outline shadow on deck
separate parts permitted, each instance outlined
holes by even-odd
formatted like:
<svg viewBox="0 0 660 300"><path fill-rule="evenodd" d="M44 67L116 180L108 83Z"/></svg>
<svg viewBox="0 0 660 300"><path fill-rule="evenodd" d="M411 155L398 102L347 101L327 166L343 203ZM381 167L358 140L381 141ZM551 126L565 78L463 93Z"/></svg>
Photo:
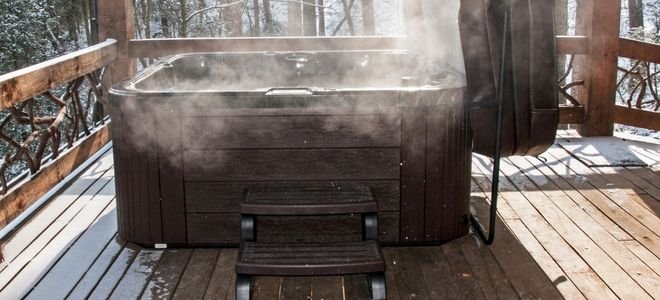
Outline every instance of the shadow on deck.
<svg viewBox="0 0 660 300"><path fill-rule="evenodd" d="M604 299L608 298L647 299L660 294L660 221L660 157L658 144L644 144L633 151L649 163L650 167L588 167L557 145L539 158L509 158L502 163L501 198L496 239L492 246L484 246L473 234L435 247L386 247L384 253L387 263L387 285L389 299L488 298L537 298ZM3 251L7 261L0 266L0 299L32 298L36 299L85 298L146 299L157 298L200 299L233 299L235 249L145 249L118 239L114 198L114 174L112 158L109 154L102 157L70 186L26 223L4 243ZM338 277L315 277L295 278L261 277L255 281L255 299L368 299L369 291L365 275ZM485 222L490 184L490 161L474 156L472 171L472 207ZM574 138L572 132L563 132L561 138Z"/></svg>

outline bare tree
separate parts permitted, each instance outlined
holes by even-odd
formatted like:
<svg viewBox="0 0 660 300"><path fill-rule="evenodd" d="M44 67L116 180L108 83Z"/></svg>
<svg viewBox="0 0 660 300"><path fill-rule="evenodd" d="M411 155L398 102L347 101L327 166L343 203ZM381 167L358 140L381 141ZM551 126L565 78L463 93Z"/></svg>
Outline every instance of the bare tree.
<svg viewBox="0 0 660 300"><path fill-rule="evenodd" d="M352 7L354 0L351 0L350 4L347 0L341 0L342 2L343 7L345 15L344 19L348 25L350 32L352 36L356 35L353 20L351 13Z"/></svg>
<svg viewBox="0 0 660 300"><path fill-rule="evenodd" d="M259 36L261 31L260 27L260 7L259 0L253 0L254 22L253 32L253 36Z"/></svg>
<svg viewBox="0 0 660 300"><path fill-rule="evenodd" d="M178 35L180 37L187 37L188 23L188 11L187 0L179 0L179 9L178 20L179 18Z"/></svg>
<svg viewBox="0 0 660 300"><path fill-rule="evenodd" d="M642 0L628 0L629 27L632 28L644 27L644 21L643 4Z"/></svg>
<svg viewBox="0 0 660 300"><path fill-rule="evenodd" d="M288 4L288 13L287 32L289 36L298 36L302 34L302 16L301 3L297 1L290 1Z"/></svg>
<svg viewBox="0 0 660 300"><path fill-rule="evenodd" d="M223 11L224 30L225 36L234 37L242 36L242 17L243 5L231 5L224 8ZM230 4L235 2L235 0L222 0L224 4Z"/></svg>
<svg viewBox="0 0 660 300"><path fill-rule="evenodd" d="M324 36L326 35L325 26L326 26L325 21L325 7L324 0L318 0L318 35L320 36Z"/></svg>
<svg viewBox="0 0 660 300"><path fill-rule="evenodd" d="M557 35L568 35L568 0L555 0L555 29ZM565 71L566 58L565 55L559 55L558 60L558 74L560 78L564 75Z"/></svg>
<svg viewBox="0 0 660 300"><path fill-rule="evenodd" d="M214 34L214 30L213 26L207 26L207 15L203 13L200 13L199 16L193 16L197 19L196 25L191 25L195 27L195 32L191 34L195 35L198 33L210 34L212 37ZM196 0L194 8L195 11L205 11L207 7L206 1L202 0ZM191 19L192 13L188 17L189 21Z"/></svg>
<svg viewBox="0 0 660 300"><path fill-rule="evenodd" d="M140 0L136 2L135 16L138 35L139 38L142 32L143 33L142 38L151 38L151 29L150 22L152 11L152 0Z"/></svg>
<svg viewBox="0 0 660 300"><path fill-rule="evenodd" d="M363 35L375 35L375 26L374 13L373 0L362 0L362 5L363 27Z"/></svg>
<svg viewBox="0 0 660 300"><path fill-rule="evenodd" d="M265 25L264 26L264 32L268 32L268 33L272 32L274 24L272 15L271 10L270 0L263 0L263 9Z"/></svg>
<svg viewBox="0 0 660 300"><path fill-rule="evenodd" d="M317 34L316 25L317 27L316 20L316 9L315 0L304 0L303 7L303 28L305 36L316 36Z"/></svg>
<svg viewBox="0 0 660 300"><path fill-rule="evenodd" d="M162 34L163 37L172 37L170 29L169 13L168 15L166 8L166 0L157 0L157 4L158 10L160 14L160 19Z"/></svg>

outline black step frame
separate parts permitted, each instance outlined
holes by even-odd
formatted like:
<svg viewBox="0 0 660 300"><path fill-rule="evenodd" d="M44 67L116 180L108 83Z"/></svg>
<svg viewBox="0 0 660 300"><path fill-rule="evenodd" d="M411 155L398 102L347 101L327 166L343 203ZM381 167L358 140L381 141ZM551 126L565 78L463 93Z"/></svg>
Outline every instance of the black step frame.
<svg viewBox="0 0 660 300"><path fill-rule="evenodd" d="M257 238L256 232L256 219L257 215L251 214L241 214L240 225L240 236L241 242L256 242ZM362 217L362 234L363 240L372 240L377 241L378 237L378 217L377 212L370 212L366 213L361 213ZM387 298L385 272L377 272L368 274L371 287L372 299L377 300L383 300ZM251 300L252 275L236 273L235 299L240 300Z"/></svg>

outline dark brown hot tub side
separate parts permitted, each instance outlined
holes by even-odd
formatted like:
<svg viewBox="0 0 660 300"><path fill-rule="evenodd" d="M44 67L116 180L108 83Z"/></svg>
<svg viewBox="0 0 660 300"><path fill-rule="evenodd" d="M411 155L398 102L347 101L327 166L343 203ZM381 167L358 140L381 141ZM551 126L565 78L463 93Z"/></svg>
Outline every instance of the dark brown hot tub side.
<svg viewBox="0 0 660 300"><path fill-rule="evenodd" d="M328 89L311 88L223 90L221 84L214 90L159 90L141 83L160 76L157 69L151 69L114 89L108 106L112 117L120 236L125 240L146 245L166 243L170 246L237 245L239 241L239 208L244 189L255 184L273 182L356 182L371 187L378 202L379 238L383 244L438 243L462 236L468 233L467 218L469 211L471 141L461 86L430 85ZM334 225L309 217L263 217L258 220L258 234L264 242L291 239L303 241L338 240L360 240L360 216L335 216ZM305 232L322 232L311 236Z"/></svg>

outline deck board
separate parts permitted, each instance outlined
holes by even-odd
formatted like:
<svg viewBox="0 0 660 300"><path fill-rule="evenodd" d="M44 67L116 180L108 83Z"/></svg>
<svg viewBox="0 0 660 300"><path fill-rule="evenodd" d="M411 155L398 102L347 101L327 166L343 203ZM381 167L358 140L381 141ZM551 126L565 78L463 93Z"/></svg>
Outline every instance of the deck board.
<svg viewBox="0 0 660 300"><path fill-rule="evenodd" d="M660 232L660 222L657 222L657 218L654 214L643 207L639 203L639 195L630 192L629 185L623 183L619 180L612 181L602 177L595 171L585 166L564 151L554 147L545 152L552 156L558 161L564 163L574 173L587 178L589 182L592 186L600 191L612 202L620 207L653 232ZM613 179L619 176L612 176Z"/></svg>
<svg viewBox="0 0 660 300"><path fill-rule="evenodd" d="M506 177L500 176L500 188L501 196L500 201L505 202L511 206L524 224L566 273L569 278L587 273L595 274L594 270L574 250L568 242L564 240L560 234L552 228L548 222L527 200L523 194L516 190L512 183ZM579 282L573 281L580 290L584 293L588 286L597 286L601 287L595 295L587 295L588 298L606 298L611 292L607 287L606 283L601 280L593 280L595 281ZM477 162L477 166L484 174L489 174L490 170L489 166Z"/></svg>
<svg viewBox="0 0 660 300"><path fill-rule="evenodd" d="M517 299L518 296L501 268L497 263L492 254L486 247L474 247L472 239L475 237L468 237L461 239L460 244L462 251L465 256L468 263L475 274L475 277L485 295L490 298L503 299Z"/></svg>
<svg viewBox="0 0 660 300"><path fill-rule="evenodd" d="M657 234L651 231L635 218L613 201L602 191L592 185L590 178L575 172L566 165L559 161L553 160L546 164L557 174L561 176L563 180L566 180L571 187L589 201L633 238L643 244L657 256L660 256L660 246ZM554 159L550 155L547 159Z"/></svg>
<svg viewBox="0 0 660 300"><path fill-rule="evenodd" d="M22 253L24 258L21 262L25 262L24 266L17 272L0 292L0 299L15 299L24 297L39 280L50 268L88 228L98 218L101 213L110 203L114 197L114 183L110 181L103 186L98 194L94 195L89 200L74 218L70 221L47 243L43 249L35 249L36 254L32 256L32 251ZM9 265L8 270L3 270L2 275L11 273L5 271L15 270L14 266L19 266L18 262L14 261Z"/></svg>
<svg viewBox="0 0 660 300"><path fill-rule="evenodd" d="M96 259L93 264L86 272L83 276L77 283L73 290L69 293L68 297L71 299L83 299L88 297L108 269L118 257L126 244L125 242L119 239L116 234L108 243Z"/></svg>
<svg viewBox="0 0 660 300"><path fill-rule="evenodd" d="M109 298L118 283L139 252L139 247L131 244L127 244L106 271L93 290L88 297L90 299L105 299Z"/></svg>
<svg viewBox="0 0 660 300"><path fill-rule="evenodd" d="M50 297L54 299L60 299L65 297L75 286L85 273L92 265L98 256L104 249L107 244L115 235L117 231L116 220L116 211L114 201L102 212L99 218L76 242L59 260L41 280L37 286L28 294L28 299L44 299Z"/></svg>
<svg viewBox="0 0 660 300"><path fill-rule="evenodd" d="M215 266L220 250L216 249L195 249L193 252L179 281L179 285L176 290L173 296L173 299L201 299L204 295Z"/></svg>
<svg viewBox="0 0 660 300"><path fill-rule="evenodd" d="M443 255L448 263L450 274L450 278L455 278L455 280L459 282L459 292L460 290L459 298L468 299L486 299L486 296L480 286L480 282L478 282L474 272L464 255L460 247L457 243L448 243L442 246L442 255L438 252L433 253L434 256ZM410 252L405 252L404 255L410 255ZM423 298L426 299L430 299L430 296Z"/></svg>
<svg viewBox="0 0 660 300"><path fill-rule="evenodd" d="M238 255L238 249L222 249L215 263L215 267L205 294L204 299L219 299L228 298L229 293L234 290L234 286L231 283L235 276L233 267Z"/></svg>
<svg viewBox="0 0 660 300"><path fill-rule="evenodd" d="M553 147L539 158L513 157L503 161L500 191L501 197L494 245L484 246L473 234L439 246L383 248L387 266L388 294L390 299L432 299L439 298L502 299L529 298L609 299L623 298L648 299L660 294L660 225L658 214L660 210L660 166L653 164L647 168L631 167L587 167L561 148ZM234 299L234 263L237 253L236 249L148 249L118 240L114 196L114 174L111 155L104 155L62 193L37 213L4 243L3 252L7 261L0 266L0 299L27 297L33 299L87 298L96 299L166 299L177 298ZM294 278L260 277L255 280L255 299L365 299L369 297L367 276L362 275L339 277ZM490 161L476 155L473 160L472 205L482 222L487 223L487 202L490 195ZM656 144L646 149L632 149L647 161L660 161ZM575 137L574 132L560 132L560 136Z"/></svg>
<svg viewBox="0 0 660 300"><path fill-rule="evenodd" d="M161 258L163 251L142 249L138 253L133 262L126 271L111 294L109 298L118 300L127 299L136 299L141 296Z"/></svg>
<svg viewBox="0 0 660 300"><path fill-rule="evenodd" d="M178 249L174 250L165 250L157 267L154 271L153 275L150 280L141 296L141 299L171 299L191 256L193 250L189 249Z"/></svg>
<svg viewBox="0 0 660 300"><path fill-rule="evenodd" d="M660 294L660 279L654 271L647 266L621 243L600 226L586 213L575 206L565 194L559 193L551 194L546 190L552 190L552 186L541 184L537 181L535 183L540 192L542 190L546 197L528 197L536 202L540 200L547 204L554 204L561 212L555 211L557 218L552 224L566 224L573 222L577 228L569 229L562 234L569 239L578 236L592 240L603 252L582 254L580 255L591 260L597 259L589 265L597 265L603 268L603 263L596 263L598 259L603 259L608 263L607 256L611 257L613 261L617 264L650 295L656 295ZM525 160L515 159L510 160L517 162L517 167L534 167L527 164ZM593 249L599 249L592 246L583 245L579 247L579 242L575 241L570 243L580 248ZM537 172L535 169L528 168L526 172L533 175ZM575 229L583 231L584 235L575 233ZM544 215L549 220L551 213L545 212ZM582 243L590 243L588 239Z"/></svg>
<svg viewBox="0 0 660 300"><path fill-rule="evenodd" d="M113 166L112 159L112 155L105 155L91 168L82 173L80 177L70 186L61 193L58 197L22 226L21 230L17 232L8 240L3 245L3 251L5 263L0 266L1 271L0 278L5 278L7 273L3 271L8 267L10 263L14 266L14 260L29 247L40 250L44 247L41 243L49 241L52 236L46 234L47 227L52 233L60 230L55 226L51 226L57 218L60 224L64 224L74 216L81 204L92 196L110 180L111 176L104 177L104 174ZM0 279L0 286L4 286L8 282L4 279Z"/></svg>
<svg viewBox="0 0 660 300"><path fill-rule="evenodd" d="M420 248L410 248L406 251L411 251L420 261L419 272L421 272L431 297L437 298L443 295L449 299L459 299L462 293L460 282L447 280L444 278L449 278L451 273L447 262L443 255L440 255L441 250L440 249L428 251L428 250ZM388 269L392 274L396 267L388 265ZM396 277L392 276L387 278L391 282ZM390 285L395 286L395 284L391 284Z"/></svg>
<svg viewBox="0 0 660 300"><path fill-rule="evenodd" d="M579 292L572 281L568 277L563 270L523 223L513 210L506 202L500 200L498 210L506 212L506 217L501 217L496 220L496 239L489 249L502 269L518 295L523 299L539 298L558 299L563 295L567 298L579 299ZM479 216L487 216L488 212L486 197L479 185L474 183L474 192L478 197L472 199L472 206ZM473 181L482 181L486 179L478 175L473 177ZM479 168L473 165L473 172ZM479 239L473 243L482 243ZM488 184L486 190L491 189ZM487 222L485 218L482 222Z"/></svg>
<svg viewBox="0 0 660 300"><path fill-rule="evenodd" d="M660 284L654 277L646 278L654 272L647 268L621 245L621 247L608 247L612 244L598 243L598 235L593 232L586 232L588 226L579 226L575 223L583 220L568 217L557 207L552 200L527 178L519 172L518 168L510 164L510 160L505 160L502 164L502 169L507 178L515 185L518 190L525 191L526 200L539 211L548 222L563 238L576 249L576 253L586 261L600 276L621 298L650 299L650 295L638 292L640 285L652 296ZM629 277L638 278L637 283ZM623 269L629 274L623 274ZM609 255L604 250L609 251Z"/></svg>

